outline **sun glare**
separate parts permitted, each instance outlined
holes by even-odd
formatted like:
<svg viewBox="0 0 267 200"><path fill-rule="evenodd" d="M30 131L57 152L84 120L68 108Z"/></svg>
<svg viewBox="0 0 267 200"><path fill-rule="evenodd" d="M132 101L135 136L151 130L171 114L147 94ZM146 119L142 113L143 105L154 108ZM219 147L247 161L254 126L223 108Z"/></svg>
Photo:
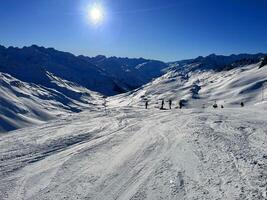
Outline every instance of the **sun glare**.
<svg viewBox="0 0 267 200"><path fill-rule="evenodd" d="M102 22L104 17L104 13L103 8L99 5L95 5L89 9L89 14L88 12L90 20L93 24L98 24Z"/></svg>

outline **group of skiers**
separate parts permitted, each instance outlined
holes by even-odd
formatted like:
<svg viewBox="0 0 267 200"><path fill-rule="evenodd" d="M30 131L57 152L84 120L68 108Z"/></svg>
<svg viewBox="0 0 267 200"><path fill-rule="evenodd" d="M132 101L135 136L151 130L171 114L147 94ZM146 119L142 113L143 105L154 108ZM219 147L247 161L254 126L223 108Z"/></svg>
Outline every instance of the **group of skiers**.
<svg viewBox="0 0 267 200"><path fill-rule="evenodd" d="M161 105L160 110L164 110L165 108L164 109L165 101L163 100L161 100ZM169 108L171 111L172 107L172 102L171 98L168 102ZM179 101L179 106L181 110L183 106L183 102L181 101ZM148 109L148 101L149 100L145 101L145 108Z"/></svg>
<svg viewBox="0 0 267 200"><path fill-rule="evenodd" d="M165 101L163 99L161 105L160 109L163 110L164 109ZM172 109L172 100L171 99L168 101L169 105L169 109Z"/></svg>
<svg viewBox="0 0 267 200"><path fill-rule="evenodd" d="M165 109L164 107L165 103L164 99L162 100L161 101L161 105L160 110L164 110ZM183 100L180 100L179 103L179 108L182 109L184 107ZM168 102L169 106L170 111L172 108L172 101L171 98ZM149 101L147 99L145 102L145 109L149 109L148 108ZM215 109L218 108L218 104L215 102L213 105L214 110ZM242 107L244 107L244 102L241 102L240 105ZM224 107L222 104L221 106L222 110ZM205 108L205 106L203 103L203 108Z"/></svg>
<svg viewBox="0 0 267 200"><path fill-rule="evenodd" d="M213 108L215 109L219 107L218 106L216 102L213 104ZM240 106L243 107L245 106L243 101L242 103L241 101ZM222 104L221 106L222 110L224 107ZM204 106L203 105L203 107L204 107Z"/></svg>

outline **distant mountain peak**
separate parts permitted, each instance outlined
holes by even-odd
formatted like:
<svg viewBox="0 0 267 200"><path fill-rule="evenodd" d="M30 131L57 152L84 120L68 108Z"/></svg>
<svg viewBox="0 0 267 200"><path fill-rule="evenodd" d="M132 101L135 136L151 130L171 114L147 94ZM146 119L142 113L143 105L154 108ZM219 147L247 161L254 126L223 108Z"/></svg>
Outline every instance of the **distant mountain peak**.
<svg viewBox="0 0 267 200"><path fill-rule="evenodd" d="M219 56L214 53L207 56L208 57L213 58Z"/></svg>

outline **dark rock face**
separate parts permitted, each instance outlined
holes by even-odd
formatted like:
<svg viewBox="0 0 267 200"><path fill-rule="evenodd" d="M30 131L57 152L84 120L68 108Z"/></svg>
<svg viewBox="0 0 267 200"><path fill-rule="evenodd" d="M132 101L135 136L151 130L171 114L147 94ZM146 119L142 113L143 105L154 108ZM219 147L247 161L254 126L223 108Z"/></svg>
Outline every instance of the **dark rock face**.
<svg viewBox="0 0 267 200"><path fill-rule="evenodd" d="M267 55L263 60L259 68L261 68L267 65Z"/></svg>

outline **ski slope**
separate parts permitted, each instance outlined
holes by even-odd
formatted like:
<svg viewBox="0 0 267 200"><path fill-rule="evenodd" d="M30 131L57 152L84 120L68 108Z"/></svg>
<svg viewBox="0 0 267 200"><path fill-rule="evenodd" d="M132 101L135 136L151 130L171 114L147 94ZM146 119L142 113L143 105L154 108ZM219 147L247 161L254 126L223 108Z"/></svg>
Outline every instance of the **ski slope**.
<svg viewBox="0 0 267 200"><path fill-rule="evenodd" d="M46 70L42 70L43 77L50 84L46 85L23 81L5 72L0 72L0 132L11 131L0 135L0 200L36 200L91 199L108 200L117 199L121 200L158 199L206 199L204 200L225 199L267 199L267 111L266 95L267 67L261 63L242 61L234 62L230 59L229 64L218 65L226 70L216 70L218 66L210 68L218 58L214 55L209 57L195 59L192 64L188 61L181 67L181 63L163 70L165 74L136 90L104 99L102 95ZM163 100L167 101L172 98L175 108L181 99L186 100L186 109L159 110L159 103ZM215 101L220 105L225 105L224 109L210 109ZM149 110L144 109L144 101L149 101ZM245 102L245 108L240 108L240 101ZM203 58L209 64L198 63ZM140 70L145 70L144 66L140 64Z"/></svg>
<svg viewBox="0 0 267 200"><path fill-rule="evenodd" d="M158 107L162 100L166 101L172 100L177 107L179 100L186 100L186 108L192 108L211 107L215 101L220 105L230 108L230 107L235 108L240 106L240 102L243 102L247 105L253 105L262 100L262 95L264 92L264 99L267 99L267 66L261 67L260 69L261 62L253 64L245 65L229 70L218 71L210 70L200 70L185 72L184 70L190 69L193 66L186 65L185 69L171 70L162 76L134 91L119 95L110 98L113 105L135 106L139 106L143 107L145 100L149 101L150 106L154 107Z"/></svg>
<svg viewBox="0 0 267 200"><path fill-rule="evenodd" d="M74 114L33 127L14 131L0 137L0 199L7 200L82 199L117 200L138 199L211 199L267 199L267 173L267 103L263 103L243 108L211 109L161 110L153 108L146 110L136 107L109 107L105 114L104 109L97 111L86 111L78 114Z"/></svg>
<svg viewBox="0 0 267 200"><path fill-rule="evenodd" d="M171 99L177 107L179 100L183 99L187 108L211 107L215 102L226 107L238 107L242 101L247 105L253 105L261 100L263 88L267 95L267 68L264 59L265 54L245 54L226 56L221 56L213 54L206 57L199 57L194 59L179 61L172 63L164 63L160 61L148 60L142 58L136 59L99 56L93 58L82 56L76 56L70 53L58 51L52 48L46 48L35 45L29 47L17 48L11 47L7 48L0 45L0 134L4 134L14 130L40 124L64 115L80 112L86 109L93 110L99 105L104 103L103 95L107 95L111 106L136 106L143 107L145 101L149 100L149 107L159 107L159 103L163 100L167 101ZM113 96L109 96L127 91L131 92Z"/></svg>

